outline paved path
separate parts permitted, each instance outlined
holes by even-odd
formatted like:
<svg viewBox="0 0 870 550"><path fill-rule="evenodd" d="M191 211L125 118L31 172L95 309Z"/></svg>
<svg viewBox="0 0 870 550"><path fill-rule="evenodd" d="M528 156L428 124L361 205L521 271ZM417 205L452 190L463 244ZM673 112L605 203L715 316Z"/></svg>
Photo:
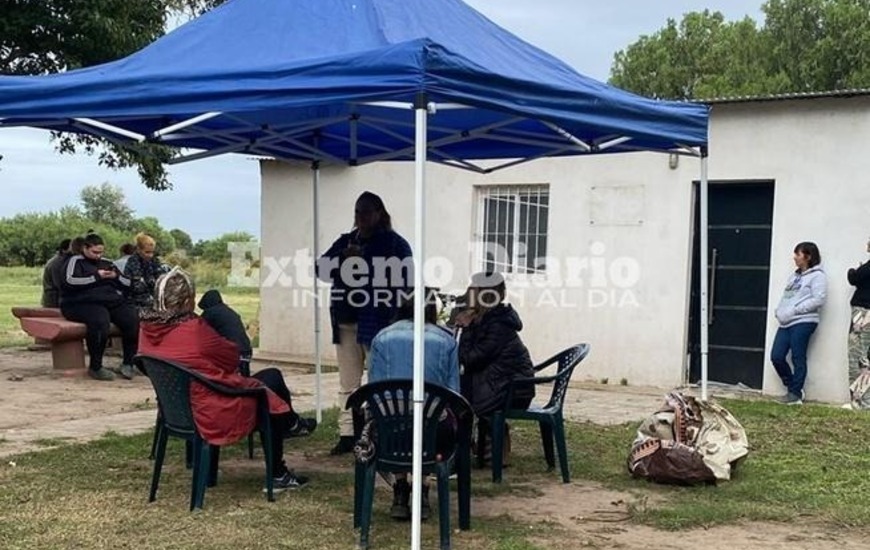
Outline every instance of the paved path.
<svg viewBox="0 0 870 550"><path fill-rule="evenodd" d="M150 429L154 424L153 390L143 376L130 381L120 380L109 383L92 381L76 371L58 372L51 369L49 356L45 353L26 353L0 350L0 406L0 457L48 447L60 441L86 441L98 438L110 431L122 434L136 434ZM655 388L611 387L577 383L570 387L566 401L566 416L575 420L606 424L614 424L642 420L660 405L667 390ZM284 367L283 371L294 394L294 405L299 411L314 410L316 378L313 374L301 374L298 369ZM322 376L321 389L324 408L337 406L337 373L327 373ZM41 417L39 411L52 412L52 416ZM98 408L96 412L89 411L88 402ZM255 364L252 370L263 367Z"/></svg>

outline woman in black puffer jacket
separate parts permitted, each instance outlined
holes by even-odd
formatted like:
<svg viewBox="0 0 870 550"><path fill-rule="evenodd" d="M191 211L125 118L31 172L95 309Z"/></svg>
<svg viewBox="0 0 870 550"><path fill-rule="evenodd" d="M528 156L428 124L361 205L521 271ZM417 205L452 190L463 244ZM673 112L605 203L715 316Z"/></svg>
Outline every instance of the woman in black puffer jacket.
<svg viewBox="0 0 870 550"><path fill-rule="evenodd" d="M459 346L459 359L464 368L462 389L478 416L488 416L494 411L503 407L509 383L516 378L529 378L534 376L534 369L528 350L518 335L523 326L518 314L510 305L503 303L506 291L503 277L497 273L477 273L472 278L472 282L465 297L469 307L457 315L455 322L462 330ZM526 409L534 398L534 385L523 385L516 388L509 408Z"/></svg>

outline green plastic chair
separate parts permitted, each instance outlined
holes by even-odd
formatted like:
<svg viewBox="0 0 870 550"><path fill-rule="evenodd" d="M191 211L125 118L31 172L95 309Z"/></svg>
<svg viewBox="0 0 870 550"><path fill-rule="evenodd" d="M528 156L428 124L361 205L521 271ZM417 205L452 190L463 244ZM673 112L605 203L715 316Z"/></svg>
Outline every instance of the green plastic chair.
<svg viewBox="0 0 870 550"><path fill-rule="evenodd" d="M154 460L160 432L162 424L162 419L158 410L158 415L155 423L154 434L149 459ZM240 358L239 373L243 376L250 377L250 364L251 358L247 357ZM254 431L247 436L248 459L254 459ZM192 468L192 450L189 444L186 447L186 464L188 469ZM144 371L140 370L144 376Z"/></svg>
<svg viewBox="0 0 870 550"><path fill-rule="evenodd" d="M376 472L393 473L410 473L412 468L413 444L413 419L412 380L397 379L377 382L361 386L348 399L346 408L361 412L363 406L373 420L376 434L374 455L366 462L357 461L355 466L354 527L360 527L360 549L369 549L369 532L372 512ZM467 401L460 394L438 385L425 383L423 451L423 475L436 474L437 482L441 550L450 550L449 478L455 464L458 487L459 527L464 530L470 528L470 440L473 411ZM458 423L455 445L450 449L437 449L436 442L438 429L444 410L449 410Z"/></svg>
<svg viewBox="0 0 870 550"><path fill-rule="evenodd" d="M149 502L155 501L159 483L168 437L176 437L186 441L190 450L188 457L193 469L191 488L190 510L203 507L206 486L214 486L217 482L217 470L219 459L220 447L206 442L197 431L193 418L190 397L190 387L192 383L199 383L221 395L257 399L257 428L260 434L265 457L267 500L274 501L271 427L266 388L231 388L214 382L183 365L147 355L139 355L134 358L134 364L148 376L157 395L158 419L154 465L149 497Z"/></svg>
<svg viewBox="0 0 870 550"><path fill-rule="evenodd" d="M554 364L558 364L556 375L514 379L509 386L503 408L493 413L491 421L492 451L492 479L494 483L500 483L502 479L505 424L507 419L529 420L538 421L546 461L550 470L555 469L554 441L558 452L559 462L563 483L570 483L570 477L564 428L563 407L568 385L575 368L589 354L590 346L584 343L567 349L534 367L535 372L539 372ZM510 409L506 406L513 401L513 394L518 385L553 383L553 388L549 401L543 406L532 405L527 409ZM478 444L478 461L482 459L481 450L484 445ZM482 434L478 433L478 442L482 442Z"/></svg>

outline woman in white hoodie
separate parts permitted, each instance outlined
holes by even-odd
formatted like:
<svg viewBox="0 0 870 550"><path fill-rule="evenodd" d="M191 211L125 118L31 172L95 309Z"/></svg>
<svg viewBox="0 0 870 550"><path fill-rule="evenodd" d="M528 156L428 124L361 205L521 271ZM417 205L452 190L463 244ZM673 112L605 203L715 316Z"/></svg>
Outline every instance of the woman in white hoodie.
<svg viewBox="0 0 870 550"><path fill-rule="evenodd" d="M810 242L800 242L794 249L795 272L790 276L775 314L780 326L776 334L771 352L771 360L787 391L781 402L787 404L801 404L804 396L803 389L807 372L807 349L810 338L815 331L819 322L819 312L826 299L827 287L826 275L821 266L821 257L817 244ZM787 357L790 351L793 368L788 364Z"/></svg>

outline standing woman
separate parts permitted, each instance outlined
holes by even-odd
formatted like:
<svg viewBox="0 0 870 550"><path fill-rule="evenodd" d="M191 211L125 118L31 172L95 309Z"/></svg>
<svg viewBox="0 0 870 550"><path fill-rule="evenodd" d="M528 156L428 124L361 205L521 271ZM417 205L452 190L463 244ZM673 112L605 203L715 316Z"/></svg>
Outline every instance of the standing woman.
<svg viewBox="0 0 870 550"><path fill-rule="evenodd" d="M803 389L807 373L807 349L810 338L817 328L820 317L819 312L825 302L827 291L826 275L821 266L821 257L817 244L810 242L800 242L794 249L794 261L796 269L789 279L775 313L780 326L776 334L771 352L771 360L788 393L781 399L784 404L793 405L801 405L804 397ZM794 369L788 364L787 357L790 351Z"/></svg>
<svg viewBox="0 0 870 550"><path fill-rule="evenodd" d="M395 315L401 298L411 286L410 262L412 255L410 246L406 240L392 229L391 218L380 196L370 192L363 192L355 203L354 228L348 233L342 234L322 256L316 266L318 277L332 284L330 300L330 315L339 368L339 398L341 410L339 417L339 440L330 453L334 455L352 452L355 441L354 423L361 430L361 419L343 408L348 396L360 386L367 354L375 335L389 324Z"/></svg>
<svg viewBox="0 0 870 550"><path fill-rule="evenodd" d="M136 306L141 309L152 307L156 280L163 272L160 265L155 259L156 242L152 237L144 233L138 233L135 238L135 250L125 261L123 274L131 280L131 296Z"/></svg>
<svg viewBox="0 0 870 550"><path fill-rule="evenodd" d="M849 379L853 385L861 373L868 368L867 359L870 346L870 260L855 268L849 269L847 273L848 282L855 287L850 303L852 310L851 322L848 341ZM870 392L857 392L853 390L850 401L852 408L861 409L870 409ZM868 241L866 251L870 254L870 241Z"/></svg>
<svg viewBox="0 0 870 550"><path fill-rule="evenodd" d="M106 381L114 379L113 373L103 366L103 356L109 337L110 323L114 323L121 331L123 359L119 372L124 378L131 379L134 375L132 360L137 351L139 326L138 315L135 307L124 297L131 281L119 273L112 262L103 258L104 242L98 234L90 233L85 237L81 253L72 256L67 260L60 304L64 318L86 324L86 341L89 358L89 376L97 380Z"/></svg>

